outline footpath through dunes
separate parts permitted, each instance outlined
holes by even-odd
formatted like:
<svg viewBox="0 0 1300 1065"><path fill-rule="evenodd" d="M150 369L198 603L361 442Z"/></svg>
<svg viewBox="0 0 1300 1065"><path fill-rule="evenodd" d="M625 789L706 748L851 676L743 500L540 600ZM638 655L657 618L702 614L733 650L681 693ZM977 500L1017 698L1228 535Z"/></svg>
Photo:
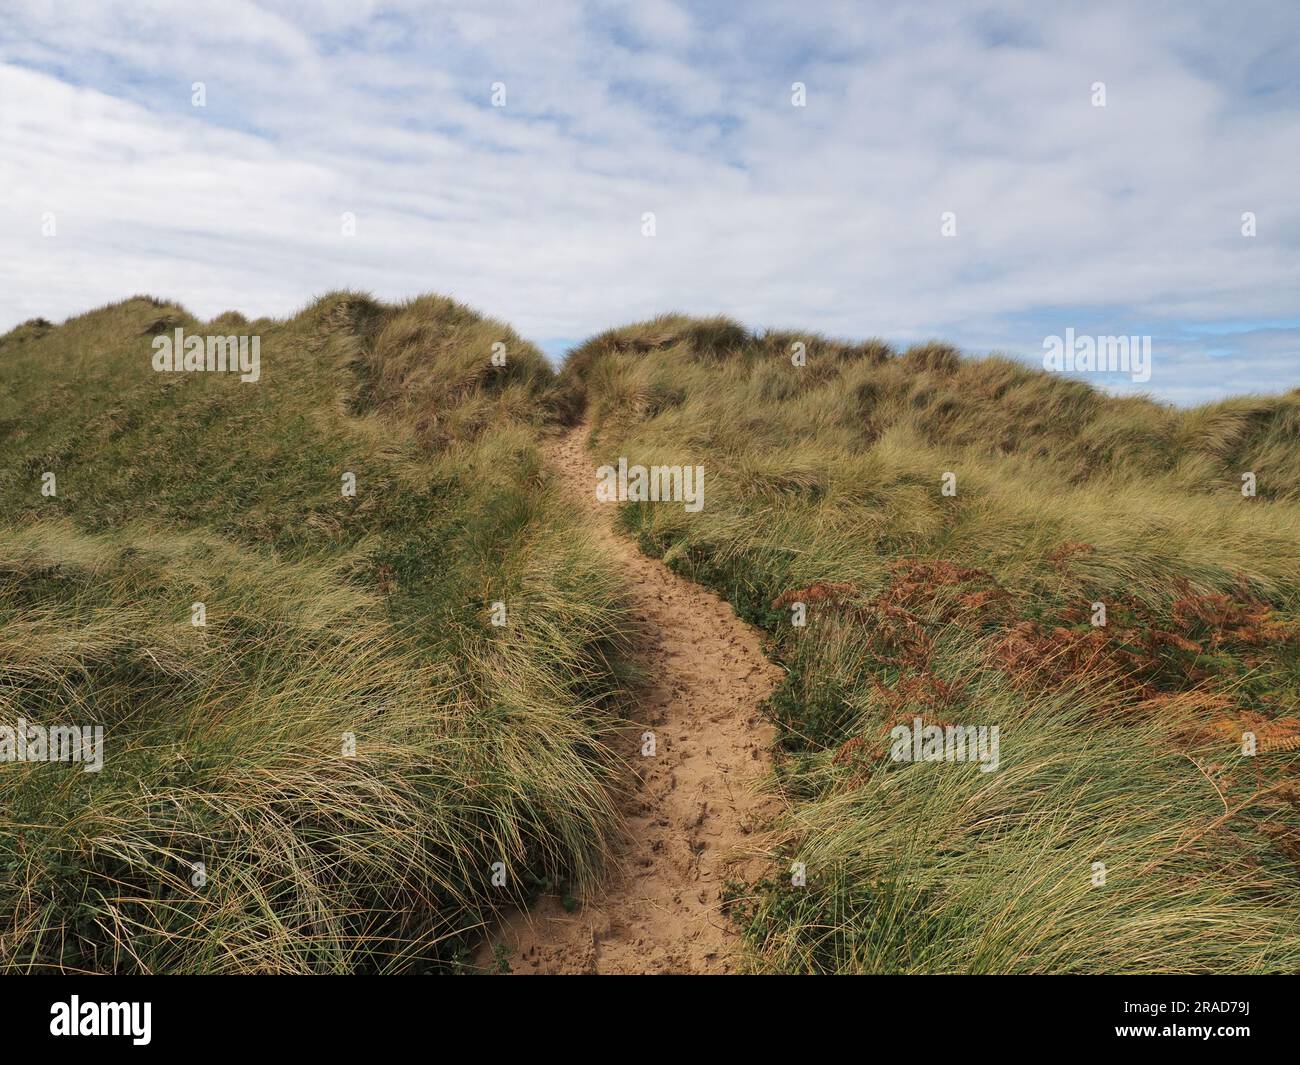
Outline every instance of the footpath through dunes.
<svg viewBox="0 0 1300 1065"><path fill-rule="evenodd" d="M478 961L486 968L500 954L514 973L555 974L724 973L735 969L738 937L721 911L721 893L738 851L765 816L766 797L756 787L768 769L773 730L760 718L759 705L775 686L781 671L763 655L759 633L736 617L730 605L717 595L674 574L662 562L647 557L609 526L614 507L595 500L595 463L586 448L590 427L584 424L548 444L547 453L567 499L589 517L610 558L623 568L630 590L645 681L640 712L625 736L633 772L622 803L627 829L601 892L570 913L555 896L545 896L529 910L512 913L483 945ZM654 733L656 754L641 757L642 733Z"/></svg>

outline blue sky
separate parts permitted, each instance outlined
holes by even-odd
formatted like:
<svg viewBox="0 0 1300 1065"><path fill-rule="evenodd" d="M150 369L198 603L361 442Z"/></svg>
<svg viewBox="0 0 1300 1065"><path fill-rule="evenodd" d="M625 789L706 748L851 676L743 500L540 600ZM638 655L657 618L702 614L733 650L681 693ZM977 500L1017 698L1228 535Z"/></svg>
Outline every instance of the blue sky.
<svg viewBox="0 0 1300 1065"><path fill-rule="evenodd" d="M1145 386L1116 376L1096 383L1184 404L1300 386L1300 6L1290 2L990 4L567 2L421 4L397 2L10 3L0 27L0 330L38 314L55 320L140 291L176 299L204 317L233 307L251 316L288 314L329 288L362 288L389 300L437 290L506 320L553 355L595 331L670 310L730 314L749 325L906 342L940 337L973 352L1000 350L1039 362L1048 335L1151 335L1154 366ZM192 106L192 83L204 82L207 106ZM792 106L792 83L806 85L806 107ZM505 85L505 107L492 106L493 83ZM1254 213L1256 235L1242 235L1243 213ZM940 231L945 211L956 215L955 235ZM655 236L642 235L644 213L654 212ZM343 234L342 214L356 216L356 235Z"/></svg>

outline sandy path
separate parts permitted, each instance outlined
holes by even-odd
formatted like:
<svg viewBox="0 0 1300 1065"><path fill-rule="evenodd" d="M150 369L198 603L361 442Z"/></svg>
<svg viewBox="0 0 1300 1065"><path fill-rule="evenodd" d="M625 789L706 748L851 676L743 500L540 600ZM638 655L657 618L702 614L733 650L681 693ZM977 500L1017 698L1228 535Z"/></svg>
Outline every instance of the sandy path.
<svg viewBox="0 0 1300 1065"><path fill-rule="evenodd" d="M490 964L493 946L500 943L514 973L721 973L734 969L736 934L720 909L720 893L730 870L729 859L763 820L767 801L754 788L766 771L773 729L762 720L757 706L776 684L781 672L763 656L759 632L737 618L729 604L711 592L677 576L609 528L614 507L595 500L595 462L585 448L589 431L584 425L549 444L547 455L574 507L587 512L602 544L627 573L647 680L639 717L624 739L634 774L623 807L629 836L601 894L570 914L552 896L541 899L531 910L510 916L489 938L477 960ZM656 756L640 757L641 734L655 733Z"/></svg>

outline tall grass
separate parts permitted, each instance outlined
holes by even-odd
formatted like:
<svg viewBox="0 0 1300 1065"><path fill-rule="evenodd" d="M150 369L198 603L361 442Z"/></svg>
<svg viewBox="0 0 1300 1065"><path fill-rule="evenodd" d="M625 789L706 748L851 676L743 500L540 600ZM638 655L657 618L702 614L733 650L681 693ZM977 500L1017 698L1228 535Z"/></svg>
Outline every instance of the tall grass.
<svg viewBox="0 0 1300 1065"><path fill-rule="evenodd" d="M939 343L895 353L879 341L853 345L792 333L751 335L733 323L669 316L598 336L572 353L559 383L566 413L593 419L595 461L704 465L707 504L699 515L655 503L626 506L620 517L646 550L729 596L741 614L767 629L788 676L768 705L781 733L776 785L787 806L763 849L772 871L761 883L733 885L734 910L760 972L1293 972L1300 963L1300 825L1296 813L1300 606L1299 395L1244 399L1183 412L1145 400L1112 400L1083 385L999 359L969 360ZM920 716L926 723L999 725L1003 766L986 775L970 764L892 762L889 728ZM1257 473L1260 496L1242 498L1240 472ZM808 604L808 627L793 626L793 602ZM1258 735L1259 754L1242 756L1243 732ZM1110 611L1104 629L1089 623L1094 602ZM807 886L791 884L793 862L806 865ZM790 362L794 342L806 345L806 366ZM956 474L956 495L940 492L947 473Z"/></svg>
<svg viewBox="0 0 1300 1065"><path fill-rule="evenodd" d="M334 293L287 320L246 322L233 311L205 324L165 301L140 296L55 326L35 319L0 339L0 723L103 724L107 740L102 773L64 764L0 762L0 970L30 972L400 972L456 968L486 920L547 884L591 885L619 825L610 797L620 766L610 750L630 628L618 578L553 493L536 441L548 417L592 417L599 459L706 466L706 507L626 506L620 518L646 550L729 596L744 616L767 629L787 677L767 706L780 731L774 782L786 809L758 846L771 875L732 888L732 909L759 972L1293 972L1300 963L1295 772L1300 749L1300 535L1298 395L1247 398L1188 411L1121 399L999 359L968 361L940 343L904 351L674 316L603 334L574 351L560 377L509 328L436 296L388 307L360 293ZM151 337L175 328L262 336L262 380L255 386L218 374L153 374ZM920 716L925 722L999 725L1001 767L890 761L889 728ZM1257 474L1259 497L1240 496L1243 471ZM791 625L793 602L808 603L808 627ZM1110 611L1104 629L1088 623L1094 602ZM806 866L807 886L790 884L790 863ZM57 496L41 495L43 473L57 474ZM787 358L796 340L807 346L805 367Z"/></svg>
<svg viewBox="0 0 1300 1065"><path fill-rule="evenodd" d="M262 335L262 381L253 386L219 374L153 374L149 339L163 329L210 330L173 305L140 297L45 330L21 329L0 339L3 495L0 499L0 721L105 726L104 769L96 774L68 764L0 763L0 970L30 972L401 972L456 967L491 914L554 882L590 886L619 827L610 796L619 767L606 742L614 723L626 624L619 586L543 478L535 435L552 381L542 357L504 328L439 299L388 308L354 292L323 298L289 321L240 324L233 314L209 328ZM490 364L470 337L509 339L508 371L473 370ZM57 496L39 494L44 470L57 473ZM490 624L493 602L507 603L508 625ZM205 603L207 626L191 625L192 603ZM356 474L356 497L342 495L343 472Z"/></svg>

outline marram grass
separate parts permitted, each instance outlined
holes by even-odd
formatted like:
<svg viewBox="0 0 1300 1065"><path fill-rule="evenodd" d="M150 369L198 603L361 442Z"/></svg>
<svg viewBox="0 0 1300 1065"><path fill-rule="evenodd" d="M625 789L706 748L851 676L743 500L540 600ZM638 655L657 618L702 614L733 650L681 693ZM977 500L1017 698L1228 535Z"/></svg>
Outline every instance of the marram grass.
<svg viewBox="0 0 1300 1065"><path fill-rule="evenodd" d="M503 328L441 299L387 308L356 294L336 294L287 321L221 325L261 332L261 382L150 372L149 335L176 322L195 334L206 328L163 302L136 298L47 331L1 339L4 495L0 500L0 720L104 725L104 768L15 762L0 765L0 971L14 972L285 973L430 971L457 968L495 913L550 884L593 885L618 826L612 796L618 767L608 745L627 630L618 584L539 474L536 431L551 373L538 353ZM460 360L473 338L509 340L512 370L499 378L467 372ZM508 605L510 625L490 625L492 602ZM57 472L57 495L38 492L44 470ZM191 625L193 603L204 603L206 625ZM355 474L356 496L342 494L343 473Z"/></svg>
<svg viewBox="0 0 1300 1065"><path fill-rule="evenodd" d="M493 914L549 885L593 886L616 835L619 763L610 750L632 647L620 579L555 495L537 441L548 420L592 418L594 460L706 467L706 508L632 505L620 517L645 550L728 596L743 616L765 628L787 677L764 708L779 728L772 787L782 808L753 847L767 875L731 885L729 913L743 933L746 966L758 972L1294 972L1300 965L1296 710L1300 702L1300 396L1248 397L1187 411L1101 393L1003 359L965 360L940 343L905 351L672 315L601 335L576 350L559 376L512 330L438 296L387 306L359 293L333 293L284 321L198 320L165 301L140 296L57 325L32 321L0 339L0 722L103 724L105 766L0 763L0 969L11 972L405 972L457 970ZM261 336L260 381L149 370L151 336L174 328ZM890 728L914 720L999 727L999 767L890 760ZM808 606L807 627L791 625L794 602ZM1259 482L1254 499L1239 492L1245 470ZM1110 611L1104 628L1088 622L1098 601Z"/></svg>
<svg viewBox="0 0 1300 1065"><path fill-rule="evenodd" d="M784 808L755 852L769 870L759 881L730 885L731 906L755 972L944 973L1295 972L1300 966L1300 780L1296 782L1300 685L1300 394L1242 399L1182 412L1144 399L1111 400L1086 385L1000 359L965 360L943 345L920 345L899 356L882 343L842 344L804 333L751 334L733 323L668 316L601 335L572 352L560 378L565 411L593 420L595 461L704 466L708 505L696 516L674 506L630 505L621 513L626 530L683 574L714 586L771 635L771 652L788 672L767 708L780 730L773 788ZM893 761L889 729L919 719L932 725L998 725L1002 760L993 773L968 763ZM1256 473L1258 495L1242 496L1242 472ZM1104 628L1090 624L1096 602L1110 610ZM1257 755L1241 754L1246 731L1259 738ZM796 340L807 350L802 367L789 358ZM806 608L806 626L794 625L793 604Z"/></svg>

